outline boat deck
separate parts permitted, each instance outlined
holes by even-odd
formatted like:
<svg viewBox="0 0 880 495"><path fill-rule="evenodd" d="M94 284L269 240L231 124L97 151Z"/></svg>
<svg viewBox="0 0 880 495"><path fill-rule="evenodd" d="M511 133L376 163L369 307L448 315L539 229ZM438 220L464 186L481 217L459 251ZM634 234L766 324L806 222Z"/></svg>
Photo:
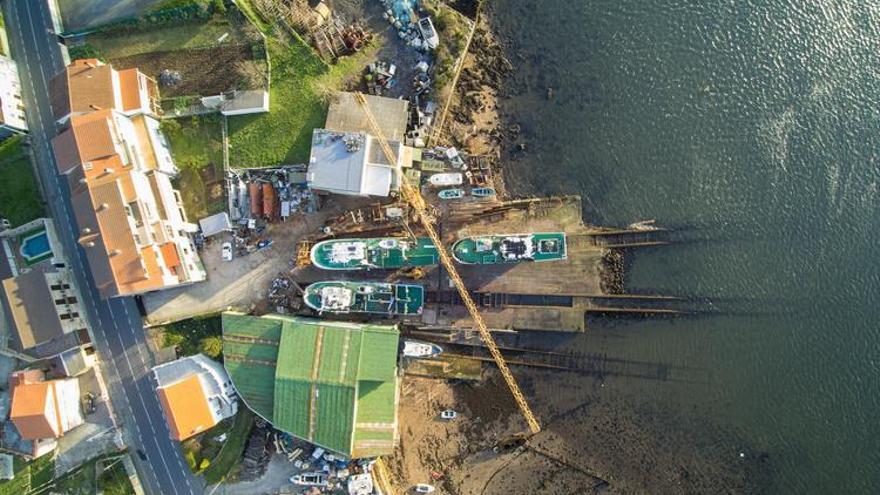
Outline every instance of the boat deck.
<svg viewBox="0 0 880 495"><path fill-rule="evenodd" d="M506 236L502 235L486 236L481 236L462 239L454 245L454 256L463 263L489 265L506 263L554 261L566 259L566 238L564 233L556 232L554 233L535 233L531 235L534 250L531 259L505 260L501 252L501 244ZM478 250L478 242L483 239L487 240L492 243L492 250ZM509 234L517 237L529 234Z"/></svg>
<svg viewBox="0 0 880 495"><path fill-rule="evenodd" d="M372 294L357 294L351 311L370 313L400 315L419 315L424 305L424 290L421 286L409 285L392 285L388 291L383 290Z"/></svg>

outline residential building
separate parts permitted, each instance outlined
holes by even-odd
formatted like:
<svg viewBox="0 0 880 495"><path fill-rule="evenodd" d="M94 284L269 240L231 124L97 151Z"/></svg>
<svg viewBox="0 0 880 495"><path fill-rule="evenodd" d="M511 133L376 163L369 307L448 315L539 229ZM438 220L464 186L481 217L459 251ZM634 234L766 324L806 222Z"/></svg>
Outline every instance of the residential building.
<svg viewBox="0 0 880 495"><path fill-rule="evenodd" d="M42 370L25 370L10 374L9 385L12 397L9 417L22 439L32 443L32 456L37 457L54 450L58 438L84 422L81 411L79 382L75 379L46 380Z"/></svg>
<svg viewBox="0 0 880 495"><path fill-rule="evenodd" d="M398 416L399 384L397 370L399 333L395 326L368 325L275 315L256 317L227 312L222 315L224 364L242 400L249 408L281 430L347 458L372 457L391 453L398 439Z"/></svg>
<svg viewBox="0 0 880 495"><path fill-rule="evenodd" d="M116 74L109 66L97 64L83 66L79 60L56 78L55 89L63 94L52 94L56 112L65 128L52 142L59 173L68 179L74 212L79 230L79 244L83 247L98 290L103 298L137 294L202 281L207 276L190 237L199 227L187 221L180 194L171 185L171 178L177 174L166 139L159 130L159 121L151 115L152 110L143 93L128 95L120 94L121 88L140 88L140 73L134 74L134 83L126 82L125 70Z"/></svg>
<svg viewBox="0 0 880 495"><path fill-rule="evenodd" d="M412 148L405 146L400 141L391 141L387 142L394 156L394 163L389 161L377 139L364 132L340 132L323 129L314 129L307 175L308 186L314 190L343 195L387 197L392 190L399 190L401 170L412 166Z"/></svg>
<svg viewBox="0 0 880 495"><path fill-rule="evenodd" d="M0 55L0 140L14 133L22 133L27 131L28 127L21 92L21 84L16 63L10 58Z"/></svg>
<svg viewBox="0 0 880 495"><path fill-rule="evenodd" d="M155 117L159 114L158 97L158 87L155 80L148 77L135 68L126 69L118 71L112 67L96 59L80 59L74 61L50 81L50 93L53 111L58 124L65 124L73 115L80 115L99 110L114 110L126 116L147 115Z"/></svg>
<svg viewBox="0 0 880 495"><path fill-rule="evenodd" d="M50 271L32 270L2 281L2 299L10 326L18 340L18 346L23 350L27 350L73 332L85 329L86 325L80 313L78 301L72 289L71 275L68 270Z"/></svg>
<svg viewBox="0 0 880 495"><path fill-rule="evenodd" d="M181 441L208 430L219 422L236 414L238 405L237 395L225 370L221 365L201 354L197 354L154 367L153 373L157 383L157 392L167 420L172 438Z"/></svg>

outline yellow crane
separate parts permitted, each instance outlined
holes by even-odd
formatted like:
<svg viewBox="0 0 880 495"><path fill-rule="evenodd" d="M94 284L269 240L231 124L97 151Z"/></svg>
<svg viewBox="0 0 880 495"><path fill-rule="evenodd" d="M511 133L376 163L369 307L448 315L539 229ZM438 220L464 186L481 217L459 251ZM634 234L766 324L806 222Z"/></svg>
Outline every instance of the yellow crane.
<svg viewBox="0 0 880 495"><path fill-rule="evenodd" d="M484 343L485 343L526 421L531 432L535 434L541 431L541 427L531 410L496 343L458 272L452 258L444 246L433 224L428 207L417 186L412 185L404 175L400 174L400 189L402 197L416 213L425 230L437 248L438 255L441 263L447 271L472 318ZM373 135L379 143L385 156L390 164L397 163L397 159L374 117L362 93L358 92L354 95L364 111Z"/></svg>

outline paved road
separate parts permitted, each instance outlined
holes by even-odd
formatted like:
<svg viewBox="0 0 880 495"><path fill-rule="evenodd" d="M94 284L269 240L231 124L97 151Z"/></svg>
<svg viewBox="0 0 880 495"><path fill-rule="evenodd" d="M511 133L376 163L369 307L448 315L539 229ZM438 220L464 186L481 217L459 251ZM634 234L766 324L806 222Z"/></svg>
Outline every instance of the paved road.
<svg viewBox="0 0 880 495"><path fill-rule="evenodd" d="M162 495L190 495L204 492L203 483L192 475L184 462L178 445L172 441L150 377L151 357L146 346L142 322L133 298L100 299L80 247L75 241L76 228L72 214L69 191L65 180L57 175L55 161L50 149L50 140L56 133L48 93L48 85L50 78L64 67L61 51L51 30L52 25L46 0L4 0L3 5L7 29L13 55L19 65L34 157L49 209L70 264L77 277L85 309L111 392L111 401L122 427L128 445L133 449L142 449L147 458L146 462L133 456L146 493Z"/></svg>

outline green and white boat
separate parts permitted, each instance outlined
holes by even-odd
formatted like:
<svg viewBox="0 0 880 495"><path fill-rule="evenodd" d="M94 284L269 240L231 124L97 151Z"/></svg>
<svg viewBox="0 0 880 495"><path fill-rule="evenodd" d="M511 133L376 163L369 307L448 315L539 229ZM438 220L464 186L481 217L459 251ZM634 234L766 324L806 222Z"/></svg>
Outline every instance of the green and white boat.
<svg viewBox="0 0 880 495"><path fill-rule="evenodd" d="M406 238L384 237L386 238L352 239L343 239L322 241L312 247L310 255L312 263L319 268L329 270L349 270L394 269L435 265L439 258L437 248L429 238Z"/></svg>
<svg viewBox="0 0 880 495"><path fill-rule="evenodd" d="M468 237L459 240L453 246L453 256L460 264L495 264L516 263L528 261L540 262L561 260L566 259L566 237L563 232L555 233L507 234Z"/></svg>
<svg viewBox="0 0 880 495"><path fill-rule="evenodd" d="M366 313L396 316L421 315L424 305L424 288L419 285L396 284L368 282L332 281L321 281L309 285L304 291L304 301L306 305L320 313L344 314L349 313Z"/></svg>

